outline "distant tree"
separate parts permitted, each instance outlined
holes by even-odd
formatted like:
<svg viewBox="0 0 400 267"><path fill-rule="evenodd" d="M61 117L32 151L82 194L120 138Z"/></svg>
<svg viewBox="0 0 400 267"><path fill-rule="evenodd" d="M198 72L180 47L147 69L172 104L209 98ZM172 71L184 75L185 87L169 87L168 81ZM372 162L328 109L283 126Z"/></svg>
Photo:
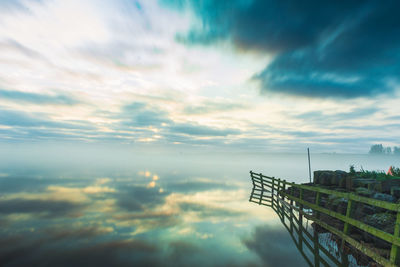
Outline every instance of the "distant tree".
<svg viewBox="0 0 400 267"><path fill-rule="evenodd" d="M400 168L392 167L392 172L394 177L395 176L400 177Z"/></svg>
<svg viewBox="0 0 400 267"><path fill-rule="evenodd" d="M372 154L383 154L384 152L384 148L382 144L375 144L371 146L369 153Z"/></svg>
<svg viewBox="0 0 400 267"><path fill-rule="evenodd" d="M393 146L393 154L395 155L399 155L400 157L400 147L395 146L394 148Z"/></svg>
<svg viewBox="0 0 400 267"><path fill-rule="evenodd" d="M356 173L354 165L350 165L350 171L349 169L350 174L354 175Z"/></svg>

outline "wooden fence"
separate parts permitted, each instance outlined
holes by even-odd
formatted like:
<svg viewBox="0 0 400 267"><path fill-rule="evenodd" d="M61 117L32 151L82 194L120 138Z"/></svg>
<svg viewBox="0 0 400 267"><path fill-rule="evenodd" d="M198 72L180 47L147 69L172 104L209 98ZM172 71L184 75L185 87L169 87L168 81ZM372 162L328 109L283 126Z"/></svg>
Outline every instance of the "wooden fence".
<svg viewBox="0 0 400 267"><path fill-rule="evenodd" d="M293 234L293 222L296 221L300 227L295 231L302 235L303 217L314 222L331 233L337 236L342 240L341 248L342 250L346 242L363 254L368 256L378 263L387 266L399 266L399 256L400 240L399 236L400 228L400 204L397 204L360 196L353 193L348 193L325 189L316 186L302 185L289 182L279 179L250 171L253 186L250 198L251 202L270 207L278 214L287 229ZM390 212L396 213L396 219L393 234L383 231L356 219L352 218L355 203L361 203L384 209ZM388 242L391 246L390 256L386 258L381 255L372 247L353 238L349 235L350 231L350 227L355 227L375 237ZM310 240L314 240L314 245L306 244L314 254L315 258L313 264L308 260L309 265L319 266L321 262L324 266L330 266L324 259L319 256L321 250L329 259L337 265L346 265L346 260L343 256L341 262L336 258L326 253L325 249L320 247L315 243L316 237L309 236ZM347 202L346 214L345 215L322 206L321 202L322 194L325 198L331 196L341 198ZM320 219L322 214L326 215L341 221L344 225L343 229L337 228ZM305 194L312 192L315 194L313 201L303 198ZM290 220L289 229L285 223L285 219ZM294 212L297 212L298 217L294 216ZM311 235L307 231L306 235Z"/></svg>

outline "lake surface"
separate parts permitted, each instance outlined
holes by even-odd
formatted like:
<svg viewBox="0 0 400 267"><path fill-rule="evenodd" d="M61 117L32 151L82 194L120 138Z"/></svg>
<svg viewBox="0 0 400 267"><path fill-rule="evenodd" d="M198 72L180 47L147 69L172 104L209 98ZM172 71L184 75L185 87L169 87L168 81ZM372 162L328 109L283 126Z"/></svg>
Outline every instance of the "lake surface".
<svg viewBox="0 0 400 267"><path fill-rule="evenodd" d="M41 154L33 152L28 158L18 158L16 153L2 150L0 167L0 261L2 266L141 266L307 266L277 217L271 209L248 202L251 186L249 175L250 170L300 183L308 180L307 154L219 153L149 152L132 152L105 156L94 153L73 155L69 152ZM312 154L312 169L348 170L351 164L369 170L387 170L390 165L400 166L400 158L391 156L350 155L330 154Z"/></svg>

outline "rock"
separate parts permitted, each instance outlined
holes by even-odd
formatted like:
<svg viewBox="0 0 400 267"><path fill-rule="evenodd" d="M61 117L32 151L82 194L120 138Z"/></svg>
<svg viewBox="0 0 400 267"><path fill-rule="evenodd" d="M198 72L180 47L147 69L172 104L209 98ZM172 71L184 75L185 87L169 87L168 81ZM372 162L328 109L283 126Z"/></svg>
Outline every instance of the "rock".
<svg viewBox="0 0 400 267"><path fill-rule="evenodd" d="M346 177L344 177L340 180L339 185L339 187L344 190L346 190Z"/></svg>
<svg viewBox="0 0 400 267"><path fill-rule="evenodd" d="M332 171L325 171L327 172L323 172L320 176L320 182L322 185L326 185L327 186L331 185L331 180L334 176L334 172Z"/></svg>
<svg viewBox="0 0 400 267"><path fill-rule="evenodd" d="M363 222L373 227L384 231L390 233L394 233L395 216L394 214L386 212L383 213L378 213L366 216L363 220ZM364 232L363 235L364 240L368 242L373 242L375 246L380 248L389 249L391 248L391 245L387 242L384 241L369 234Z"/></svg>
<svg viewBox="0 0 400 267"><path fill-rule="evenodd" d="M391 249L391 245L390 243L385 241L370 234L366 232L362 232L362 237L365 242L369 243L373 243L373 246L377 248L384 249L388 250Z"/></svg>
<svg viewBox="0 0 400 267"><path fill-rule="evenodd" d="M345 177L349 174L347 172L340 170L336 170L335 172L337 176L344 177Z"/></svg>
<svg viewBox="0 0 400 267"><path fill-rule="evenodd" d="M378 192L382 192L382 186L380 182L378 182L373 186L373 190Z"/></svg>
<svg viewBox="0 0 400 267"><path fill-rule="evenodd" d="M383 212L385 213L378 213L370 215L365 216L363 220L363 222L374 227L378 229L384 229L390 227L394 228L395 216L394 214L387 212ZM393 233L393 229L392 231L389 231L389 233Z"/></svg>
<svg viewBox="0 0 400 267"><path fill-rule="evenodd" d="M353 178L349 176L348 176L344 179L346 179L345 182L345 184L346 190L351 191L353 187Z"/></svg>
<svg viewBox="0 0 400 267"><path fill-rule="evenodd" d="M395 186L391 188L391 195L397 198L400 198L400 186Z"/></svg>
<svg viewBox="0 0 400 267"><path fill-rule="evenodd" d="M372 189L374 185L378 183L375 179L357 178L355 179L353 179L353 187L364 187L370 189Z"/></svg>
<svg viewBox="0 0 400 267"><path fill-rule="evenodd" d="M384 193L388 193L388 195L391 191L391 188L400 186L400 179L390 179L382 181L381 182L381 192Z"/></svg>
<svg viewBox="0 0 400 267"><path fill-rule="evenodd" d="M377 207L365 204L363 204L362 210L361 210L363 214L369 215L374 214L379 211L382 211L382 209L378 208Z"/></svg>
<svg viewBox="0 0 400 267"><path fill-rule="evenodd" d="M347 177L347 173L344 171L339 170L333 171L324 170L320 171L314 171L314 184L319 184L329 186L340 186L340 184L344 184L343 180Z"/></svg>
<svg viewBox="0 0 400 267"><path fill-rule="evenodd" d="M364 187L358 187L355 189L355 193L358 195L366 197L370 197L372 196L374 192Z"/></svg>
<svg viewBox="0 0 400 267"><path fill-rule="evenodd" d="M394 203L396 201L395 197L392 196L392 195L381 193L376 193L371 197L378 200L380 200Z"/></svg>
<svg viewBox="0 0 400 267"><path fill-rule="evenodd" d="M320 177L321 171L314 171L313 174L313 180L314 184L320 184Z"/></svg>
<svg viewBox="0 0 400 267"><path fill-rule="evenodd" d="M347 210L348 202L347 200L343 199L338 203L338 205L336 209L337 212L343 215L345 215Z"/></svg>
<svg viewBox="0 0 400 267"><path fill-rule="evenodd" d="M356 203L353 209L353 211L352 218L357 219L364 219L365 216L377 213L378 212L383 211L385 211L381 209L367 204L360 203Z"/></svg>
<svg viewBox="0 0 400 267"><path fill-rule="evenodd" d="M331 184L337 186L341 186L339 185L344 184L343 181L345 181L346 176L347 178L347 173L345 171L337 170L336 170L334 175L335 176L331 178Z"/></svg>
<svg viewBox="0 0 400 267"><path fill-rule="evenodd" d="M348 200L340 197L335 197L334 195L330 195L328 198L328 202L326 204L326 208L337 212L343 214L347 213L346 212Z"/></svg>

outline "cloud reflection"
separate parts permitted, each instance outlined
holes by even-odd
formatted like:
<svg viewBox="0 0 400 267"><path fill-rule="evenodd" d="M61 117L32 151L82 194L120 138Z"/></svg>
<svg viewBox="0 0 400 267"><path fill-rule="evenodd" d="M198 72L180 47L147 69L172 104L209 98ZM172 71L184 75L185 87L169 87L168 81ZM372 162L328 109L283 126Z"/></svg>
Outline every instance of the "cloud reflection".
<svg viewBox="0 0 400 267"><path fill-rule="evenodd" d="M205 178L189 178L182 180L173 174L163 175L148 171L140 171L136 177L120 179L112 178L59 179L48 177L21 177L5 176L0 179L3 195L0 201L1 226L0 235L0 254L4 266L24 266L28 265L51 266L142 266L216 266L231 265L235 262L245 265L250 264L256 266L261 264L260 260L246 249L247 244L241 243L239 237L232 236L232 232L243 227L249 219L244 216L253 212L246 206L240 206L241 202L247 204L247 194L236 184L231 185ZM154 186L148 186L149 182L154 182Z"/></svg>

